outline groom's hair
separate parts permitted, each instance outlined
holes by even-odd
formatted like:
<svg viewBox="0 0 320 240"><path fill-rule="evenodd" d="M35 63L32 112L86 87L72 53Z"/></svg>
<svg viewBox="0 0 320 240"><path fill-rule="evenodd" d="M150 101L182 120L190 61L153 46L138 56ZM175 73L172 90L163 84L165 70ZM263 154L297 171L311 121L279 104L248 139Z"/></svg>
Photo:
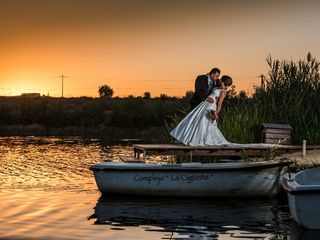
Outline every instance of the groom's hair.
<svg viewBox="0 0 320 240"><path fill-rule="evenodd" d="M220 74L221 72L219 68L212 68L210 72L209 73L209 74L218 73Z"/></svg>

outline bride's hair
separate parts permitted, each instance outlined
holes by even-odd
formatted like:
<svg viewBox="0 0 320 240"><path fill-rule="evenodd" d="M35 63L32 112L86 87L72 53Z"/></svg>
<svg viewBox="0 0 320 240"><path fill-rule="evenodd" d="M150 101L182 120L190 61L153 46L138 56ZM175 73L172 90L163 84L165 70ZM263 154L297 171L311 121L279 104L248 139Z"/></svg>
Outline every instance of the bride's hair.
<svg viewBox="0 0 320 240"><path fill-rule="evenodd" d="M231 86L233 82L232 78L231 77L227 75L223 75L220 80L220 82L223 82L226 87Z"/></svg>
<svg viewBox="0 0 320 240"><path fill-rule="evenodd" d="M231 77L227 75L223 75L220 80L219 80L214 88L214 89L219 88L221 88L221 82L223 82L225 86L226 87L231 86L233 81L232 82L232 78Z"/></svg>

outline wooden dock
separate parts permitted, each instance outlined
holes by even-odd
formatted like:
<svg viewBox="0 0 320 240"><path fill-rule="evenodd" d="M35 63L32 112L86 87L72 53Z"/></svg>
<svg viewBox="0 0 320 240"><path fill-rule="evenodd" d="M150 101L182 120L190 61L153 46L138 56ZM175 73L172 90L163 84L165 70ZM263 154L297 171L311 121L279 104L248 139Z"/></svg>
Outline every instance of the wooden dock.
<svg viewBox="0 0 320 240"><path fill-rule="evenodd" d="M146 156L151 155L165 155L186 156L190 156L192 159L192 156L221 156L225 157L238 156L257 156L255 157L267 156L271 151L275 151L278 154L302 151L302 145L276 145L276 146L265 144L254 144L234 145L208 146L189 146L178 144L133 144L134 154L134 158L140 159L140 155L142 154L142 159L145 160ZM320 149L320 145L311 145L306 147L307 150L316 150Z"/></svg>

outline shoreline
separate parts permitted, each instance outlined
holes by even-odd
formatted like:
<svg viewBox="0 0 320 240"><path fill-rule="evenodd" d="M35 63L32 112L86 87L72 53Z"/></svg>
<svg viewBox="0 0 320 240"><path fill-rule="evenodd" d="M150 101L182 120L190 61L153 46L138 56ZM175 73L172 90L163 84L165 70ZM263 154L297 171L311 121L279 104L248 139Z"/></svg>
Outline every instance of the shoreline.
<svg viewBox="0 0 320 240"><path fill-rule="evenodd" d="M320 150L307 150L306 152L306 156L304 157L302 156L302 152L287 153L276 157L276 159L281 159L279 158L285 157L289 159L294 161L295 162L291 165L291 169L294 170L300 171L301 170L308 169L306 168L320 167Z"/></svg>
<svg viewBox="0 0 320 240"><path fill-rule="evenodd" d="M26 125L18 124L20 125L5 125L0 126L0 137L7 137L18 136L25 137L29 136L48 137L53 136L60 137L77 136L87 138L115 139L144 139L148 140L153 139L158 139L160 140L164 138L163 132L167 130L163 127L149 127L142 129L134 128L112 127L107 127L101 125L97 127L82 127L72 126L53 128L47 128L38 124L34 124Z"/></svg>

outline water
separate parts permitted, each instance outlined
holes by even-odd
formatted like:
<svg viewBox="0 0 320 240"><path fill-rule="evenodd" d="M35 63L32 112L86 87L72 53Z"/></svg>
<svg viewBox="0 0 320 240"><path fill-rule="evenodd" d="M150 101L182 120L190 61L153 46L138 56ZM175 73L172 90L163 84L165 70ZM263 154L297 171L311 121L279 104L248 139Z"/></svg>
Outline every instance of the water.
<svg viewBox="0 0 320 240"><path fill-rule="evenodd" d="M157 198L114 196L101 196L96 187L93 175L89 168L94 163L109 159L119 162L119 155L132 155L132 148L127 145L109 145L94 139L87 141L76 138L3 137L0 140L0 239L224 239L320 239L320 233L312 231L304 231L293 222L288 209L286 199L258 200L239 199L225 200L177 198ZM159 161L159 158L152 158L148 161Z"/></svg>

